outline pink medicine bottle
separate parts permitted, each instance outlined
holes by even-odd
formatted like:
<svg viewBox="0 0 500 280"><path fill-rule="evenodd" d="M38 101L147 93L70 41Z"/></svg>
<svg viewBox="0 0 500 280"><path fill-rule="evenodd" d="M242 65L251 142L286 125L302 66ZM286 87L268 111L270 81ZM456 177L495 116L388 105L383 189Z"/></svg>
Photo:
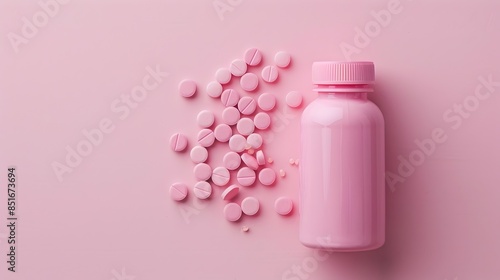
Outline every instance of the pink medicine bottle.
<svg viewBox="0 0 500 280"><path fill-rule="evenodd" d="M385 198L384 175L385 168L384 151L384 121L382 113L374 103L366 98L373 91L374 75L374 64L370 62L345 62L325 61L314 63L312 67L312 79L319 96L304 109L301 120L300 204L300 242L309 247L335 251L359 251L375 249L383 245L385 241Z"/></svg>

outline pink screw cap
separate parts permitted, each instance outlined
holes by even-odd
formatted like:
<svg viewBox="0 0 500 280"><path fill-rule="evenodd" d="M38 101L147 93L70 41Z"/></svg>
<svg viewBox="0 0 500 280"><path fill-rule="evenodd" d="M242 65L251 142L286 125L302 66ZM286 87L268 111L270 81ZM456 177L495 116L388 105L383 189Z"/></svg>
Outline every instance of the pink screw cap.
<svg viewBox="0 0 500 280"><path fill-rule="evenodd" d="M374 66L373 62L362 61L356 62L321 61L319 62L314 62L312 68L312 80L314 84L321 85L341 85L350 84L354 85L373 84L375 79L374 74Z"/></svg>

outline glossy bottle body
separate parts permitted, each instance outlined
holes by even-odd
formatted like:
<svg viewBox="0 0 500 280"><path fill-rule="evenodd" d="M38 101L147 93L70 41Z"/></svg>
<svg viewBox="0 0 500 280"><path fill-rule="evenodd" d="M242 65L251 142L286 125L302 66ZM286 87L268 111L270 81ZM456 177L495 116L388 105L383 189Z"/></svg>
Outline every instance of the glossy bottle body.
<svg viewBox="0 0 500 280"><path fill-rule="evenodd" d="M367 99L367 93L362 89L358 92L351 92L320 92L317 99L310 103L304 111L301 118L300 195L300 240L305 246L337 251L358 251L376 249L385 243L385 197L384 176L385 166L384 121L382 113L376 105Z"/></svg>

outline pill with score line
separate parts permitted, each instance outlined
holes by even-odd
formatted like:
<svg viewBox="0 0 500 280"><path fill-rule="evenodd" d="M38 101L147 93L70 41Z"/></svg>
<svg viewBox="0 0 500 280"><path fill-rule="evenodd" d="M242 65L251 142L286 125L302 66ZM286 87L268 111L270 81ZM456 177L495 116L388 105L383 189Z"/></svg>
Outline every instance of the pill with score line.
<svg viewBox="0 0 500 280"><path fill-rule="evenodd" d="M254 66L259 65L262 59L262 53L259 49L255 48L249 48L251 49L247 49L244 55L244 59L246 63L250 66Z"/></svg>
<svg viewBox="0 0 500 280"><path fill-rule="evenodd" d="M264 67L261 73L261 75L262 79L266 82L271 83L275 82L278 78L278 70L276 66L270 65L265 67Z"/></svg>
<svg viewBox="0 0 500 280"><path fill-rule="evenodd" d="M211 196L212 191L212 187L209 182L204 181L200 181L196 183L193 188L193 192L196 197L200 199L206 199Z"/></svg>
<svg viewBox="0 0 500 280"><path fill-rule="evenodd" d="M188 142L187 138L184 134L180 133L176 133L172 135L169 141L171 149L174 151L179 152L183 151L186 149Z"/></svg>
<svg viewBox="0 0 500 280"><path fill-rule="evenodd" d="M243 167L238 171L237 176L237 180L240 185L245 187L250 186L254 183L256 178L255 171L251 169L248 167Z"/></svg>
<svg viewBox="0 0 500 280"><path fill-rule="evenodd" d="M211 178L213 183L218 186L224 186L229 182L230 178L230 174L228 170L224 167L215 167L217 168L213 169Z"/></svg>
<svg viewBox="0 0 500 280"><path fill-rule="evenodd" d="M188 193L188 189L186 184L177 182L178 183L175 183L170 186L169 193L171 198L176 201L181 201L185 199Z"/></svg>
<svg viewBox="0 0 500 280"><path fill-rule="evenodd" d="M204 147L211 147L215 140L215 137L213 131L210 129L203 129L198 133L197 138L199 145L200 145Z"/></svg>

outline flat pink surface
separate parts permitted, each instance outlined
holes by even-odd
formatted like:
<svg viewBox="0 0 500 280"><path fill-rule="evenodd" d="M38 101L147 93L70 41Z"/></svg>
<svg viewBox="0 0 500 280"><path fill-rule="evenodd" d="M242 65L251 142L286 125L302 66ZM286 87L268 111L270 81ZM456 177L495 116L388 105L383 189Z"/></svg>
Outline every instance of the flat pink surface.
<svg viewBox="0 0 500 280"><path fill-rule="evenodd" d="M500 274L500 214L498 206L500 199L500 109L500 4L495 1L375 1L255 1L237 0L177 1L70 1L18 45L16 52L9 38L22 35L23 19L43 21L42 8L36 1L4 1L0 5L0 279L144 280L149 279L351 279L355 280L498 279ZM299 116L302 109L288 109L284 102L285 94L293 89L303 93L307 104L314 98L309 70L314 60L374 60L376 67L376 92L369 97L381 108L386 120L386 169L390 179L387 189L387 243L379 250L361 253L335 253L327 255L302 246L298 240L298 210L288 217L277 216L273 208L275 198L289 196L298 203L298 169L287 162L298 157ZM233 59L242 58L248 47L257 47L264 52L263 64L249 71L256 73L271 63L276 51L285 50L292 54L292 66L282 71L275 87L261 83L257 92L272 90L278 96L271 129L265 135L266 151L275 160L271 167L287 171L275 186L243 189L236 202L248 195L257 196L262 204L259 214L231 224L222 217L221 187L214 186L213 200L198 204L191 192L186 203L174 203L168 196L168 186L176 180L194 184L189 154L173 154L168 144L171 134L181 131L193 139L197 132L196 113L205 108L221 113L222 105L200 90L193 100L182 99L176 92L180 80L191 77L203 90L219 67L227 67ZM9 165L18 167L17 273L7 272L6 178ZM53 161L64 162L68 146L74 149L84 138L82 131L101 127L108 129L100 143L59 181L52 168ZM168 72L131 111L116 111L134 87L142 84L148 68ZM212 148L210 163L221 165L224 144ZM424 147L425 157L416 143L433 137L438 140ZM219 15L213 5L225 5L227 11ZM241 226L249 226L250 232L241 232ZM358 30L367 30L369 35L360 35Z"/></svg>

